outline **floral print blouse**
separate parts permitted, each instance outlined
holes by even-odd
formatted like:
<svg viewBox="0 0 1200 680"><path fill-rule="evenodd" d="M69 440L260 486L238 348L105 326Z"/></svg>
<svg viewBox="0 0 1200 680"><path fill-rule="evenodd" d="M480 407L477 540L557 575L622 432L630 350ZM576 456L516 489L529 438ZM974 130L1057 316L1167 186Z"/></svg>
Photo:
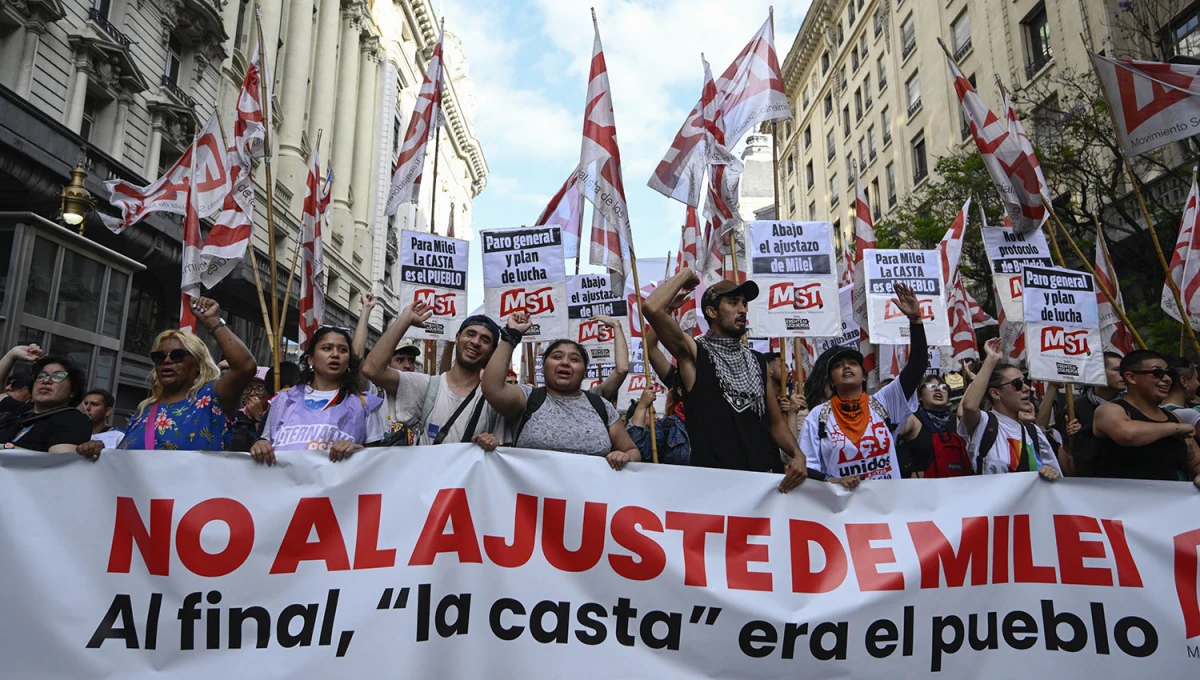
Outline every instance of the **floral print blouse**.
<svg viewBox="0 0 1200 680"><path fill-rule="evenodd" d="M186 399L171 403L159 403L152 427L153 447L146 447L147 436L146 432L147 422L154 407L148 407L134 415L118 448L125 449L194 450L219 451L227 448L231 440L233 419L223 411L216 398L214 391L215 381L202 386L193 399Z"/></svg>

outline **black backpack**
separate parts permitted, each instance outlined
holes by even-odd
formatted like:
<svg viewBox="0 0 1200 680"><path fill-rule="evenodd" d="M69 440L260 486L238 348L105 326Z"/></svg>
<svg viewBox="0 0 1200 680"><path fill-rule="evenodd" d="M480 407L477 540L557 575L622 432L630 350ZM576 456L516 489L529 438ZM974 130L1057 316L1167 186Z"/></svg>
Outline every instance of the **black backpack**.
<svg viewBox="0 0 1200 680"><path fill-rule="evenodd" d="M544 386L534 388L527 397L524 411L512 438L511 446L515 446L526 425L532 416L544 403L548 393ZM596 412L601 422L607 431L607 407L603 398L589 391L582 391Z"/></svg>

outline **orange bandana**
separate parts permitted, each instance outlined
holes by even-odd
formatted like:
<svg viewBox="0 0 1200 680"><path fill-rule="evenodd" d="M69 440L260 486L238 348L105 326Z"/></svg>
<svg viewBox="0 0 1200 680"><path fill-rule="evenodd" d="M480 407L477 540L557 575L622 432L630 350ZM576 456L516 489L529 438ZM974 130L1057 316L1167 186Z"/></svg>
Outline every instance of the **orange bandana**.
<svg viewBox="0 0 1200 680"><path fill-rule="evenodd" d="M847 438L857 446L871 421L869 395L863 392L856 400L843 400L835 394L831 399L830 405L838 425Z"/></svg>

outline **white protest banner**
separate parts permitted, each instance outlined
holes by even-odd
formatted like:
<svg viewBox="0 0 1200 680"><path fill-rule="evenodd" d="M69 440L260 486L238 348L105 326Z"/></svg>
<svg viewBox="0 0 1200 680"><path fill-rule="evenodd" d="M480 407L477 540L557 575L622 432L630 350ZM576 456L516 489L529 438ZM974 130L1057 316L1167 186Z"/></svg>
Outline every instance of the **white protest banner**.
<svg viewBox="0 0 1200 680"><path fill-rule="evenodd" d="M749 320L752 334L765 337L823 337L837 334L840 324L839 307L833 304L838 291L837 273L833 265L835 259L831 226L825 222L795 222L758 221L749 223L751 243L749 254L752 278L759 285L760 294L749 306Z"/></svg>
<svg viewBox="0 0 1200 680"><path fill-rule="evenodd" d="M929 346L949 346L951 342L939 251L867 249L864 253L868 322L868 332L872 343L903 345L909 344L909 321L895 303L894 283L904 283L912 287L920 303L920 313Z"/></svg>
<svg viewBox="0 0 1200 680"><path fill-rule="evenodd" d="M557 226L480 231L483 246L482 259L487 314L504 326L507 317L516 312L528 312L533 325L524 335L523 342L558 339L567 335L566 277L561 228Z"/></svg>
<svg viewBox="0 0 1200 680"><path fill-rule="evenodd" d="M1027 266L1023 269L1022 280L1026 343L1031 379L1100 385L1106 384L1102 346L1099 331L1099 312L1093 277L1089 274L1066 269Z"/></svg>
<svg viewBox="0 0 1200 680"><path fill-rule="evenodd" d="M469 242L416 231L401 230L400 304L402 308L419 300L432 308L433 315L426 323L424 328L411 327L404 337L435 340L453 340L461 324L468 316L467 281Z"/></svg>
<svg viewBox="0 0 1200 680"><path fill-rule="evenodd" d="M1190 678L1200 662L1197 489L1189 483L1086 479L1046 482L1033 473L868 483L851 492L811 480L784 496L773 474L632 463L617 473L600 457L504 448L487 454L470 444L364 450L335 465L320 451L296 451L267 468L240 453L106 451L95 464L73 455L0 452L0 577L5 593L0 653L6 678L38 680L272 678L303 680L380 677L381 668L403 678L590 679L597 678L920 678Z"/></svg>
<svg viewBox="0 0 1200 680"><path fill-rule="evenodd" d="M983 226L982 231L983 240L994 277L995 286L1006 317L1011 322L1022 322L1024 318L1021 284L1021 273L1024 266L1054 267L1044 231L1040 230L1026 234L1017 234L1012 228Z"/></svg>
<svg viewBox="0 0 1200 680"><path fill-rule="evenodd" d="M614 291L611 274L584 274L567 277L568 337L583 345L588 352L592 361L606 363L613 361L615 348L614 331L602 322L588 319L593 316L609 316L623 324L628 314L628 304L624 295Z"/></svg>
<svg viewBox="0 0 1200 680"><path fill-rule="evenodd" d="M648 387L645 371L643 344L642 338L638 337L630 340L630 370L628 375L618 391L617 404L618 411L623 413L631 402L637 402ZM668 415L664 412L666 407L666 389L652 369L652 379L648 386L655 391L654 409L657 417ZM670 356L660 342L659 349L665 356Z"/></svg>

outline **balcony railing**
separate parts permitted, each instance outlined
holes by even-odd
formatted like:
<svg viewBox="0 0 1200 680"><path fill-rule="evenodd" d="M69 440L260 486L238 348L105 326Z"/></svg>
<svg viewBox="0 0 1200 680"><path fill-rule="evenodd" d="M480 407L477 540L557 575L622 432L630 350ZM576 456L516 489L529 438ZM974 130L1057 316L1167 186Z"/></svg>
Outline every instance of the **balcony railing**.
<svg viewBox="0 0 1200 680"><path fill-rule="evenodd" d="M838 192L834 191L831 198L831 206L837 206L840 201L840 196Z"/></svg>
<svg viewBox="0 0 1200 680"><path fill-rule="evenodd" d="M176 98L190 108L195 108L196 104L195 100L182 90L174 80L168 75L164 74L161 79L162 86Z"/></svg>
<svg viewBox="0 0 1200 680"><path fill-rule="evenodd" d="M865 110L869 111L872 107L873 103L873 99L872 98L868 96L865 100Z"/></svg>
<svg viewBox="0 0 1200 680"><path fill-rule="evenodd" d="M881 77L879 81L878 89L881 94L886 89L888 85L888 81L885 77Z"/></svg>
<svg viewBox="0 0 1200 680"><path fill-rule="evenodd" d="M831 145L827 155L827 162L833 160L836 155L836 149Z"/></svg>
<svg viewBox="0 0 1200 680"><path fill-rule="evenodd" d="M1031 80L1048 64L1053 55L1048 50L1040 54L1032 55L1030 63L1027 65L1026 70L1027 79Z"/></svg>
<svg viewBox="0 0 1200 680"><path fill-rule="evenodd" d="M873 162L876 158L877 157L877 153L876 149L872 148L869 152L868 159L869 157L869 162Z"/></svg>
<svg viewBox="0 0 1200 680"><path fill-rule="evenodd" d="M914 184L918 184L926 178L928 174L927 168L924 164L920 164L915 168L914 173Z"/></svg>
<svg viewBox="0 0 1200 680"><path fill-rule="evenodd" d="M965 55L972 49L972 42L969 36L963 43L962 45L958 46L955 52L955 60L962 60Z"/></svg>
<svg viewBox="0 0 1200 680"><path fill-rule="evenodd" d="M119 30L97 9L93 7L88 10L88 18L99 27L115 42L125 49L128 49L131 43L131 39Z"/></svg>
<svg viewBox="0 0 1200 680"><path fill-rule="evenodd" d="M914 101L912 102L908 108L907 113L910 118L921 108L921 100L919 97Z"/></svg>
<svg viewBox="0 0 1200 680"><path fill-rule="evenodd" d="M894 193L888 195L888 204L889 208L895 206L897 202L897 195Z"/></svg>
<svg viewBox="0 0 1200 680"><path fill-rule="evenodd" d="M906 59L916 48L916 43L915 38L909 42L903 45L902 50L902 59Z"/></svg>
<svg viewBox="0 0 1200 680"><path fill-rule="evenodd" d="M885 132L882 136L882 140L884 147L890 144L892 140L892 136L890 132Z"/></svg>

